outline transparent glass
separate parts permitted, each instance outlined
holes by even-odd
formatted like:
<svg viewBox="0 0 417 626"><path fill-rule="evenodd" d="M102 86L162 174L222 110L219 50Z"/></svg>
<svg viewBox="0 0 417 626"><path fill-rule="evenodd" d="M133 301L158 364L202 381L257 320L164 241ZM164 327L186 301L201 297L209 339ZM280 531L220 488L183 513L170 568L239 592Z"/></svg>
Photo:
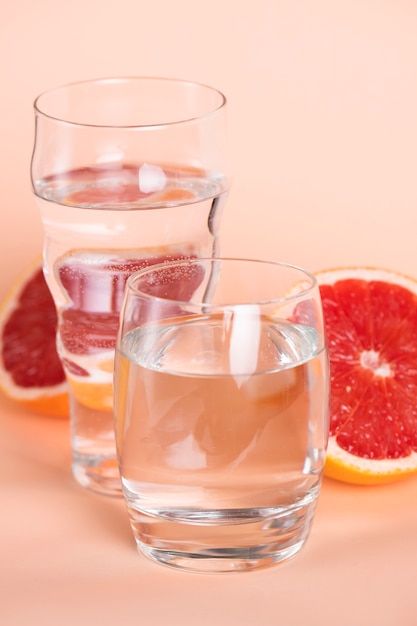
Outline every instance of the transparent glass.
<svg viewBox="0 0 417 626"><path fill-rule="evenodd" d="M113 363L120 308L127 277L139 268L167 260L217 255L219 222L229 186L229 174L226 153L226 99L219 91L204 85L168 79L135 77L95 80L63 86L40 95L34 103L36 129L31 171L32 182L44 229L44 272L58 311L58 351L65 369L70 391L73 474L81 485L104 494L122 495L116 458L113 422Z"/></svg>
<svg viewBox="0 0 417 626"><path fill-rule="evenodd" d="M128 280L117 343L115 367L115 403L117 451L123 490L133 531L139 550L157 562L195 572L233 572L270 566L297 554L308 536L320 490L328 436L329 368L319 291L314 277L301 269L284 264L238 259L191 259L151 267L135 273Z"/></svg>

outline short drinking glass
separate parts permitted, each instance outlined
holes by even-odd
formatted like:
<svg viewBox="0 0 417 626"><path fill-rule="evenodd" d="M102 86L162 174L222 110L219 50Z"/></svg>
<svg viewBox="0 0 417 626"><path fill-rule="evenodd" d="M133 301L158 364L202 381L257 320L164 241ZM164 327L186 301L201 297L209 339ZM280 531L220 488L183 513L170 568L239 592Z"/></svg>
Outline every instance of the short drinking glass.
<svg viewBox="0 0 417 626"><path fill-rule="evenodd" d="M298 553L309 533L320 489L328 436L329 368L319 291L314 277L302 269L279 263L240 259L189 259L145 268L132 275L127 282L116 351L115 374L116 443L123 490L133 531L139 550L157 562L191 571L219 572L248 570L273 565Z"/></svg>
<svg viewBox="0 0 417 626"><path fill-rule="evenodd" d="M113 359L120 309L127 277L139 268L167 260L217 255L219 222L229 183L226 153L226 100L219 91L204 85L168 79L138 77L95 80L72 84L41 94L35 102L36 135L31 170L33 187L44 227L44 272L58 311L58 351L64 367L70 390L73 474L81 485L104 494L122 495L116 458L113 423Z"/></svg>

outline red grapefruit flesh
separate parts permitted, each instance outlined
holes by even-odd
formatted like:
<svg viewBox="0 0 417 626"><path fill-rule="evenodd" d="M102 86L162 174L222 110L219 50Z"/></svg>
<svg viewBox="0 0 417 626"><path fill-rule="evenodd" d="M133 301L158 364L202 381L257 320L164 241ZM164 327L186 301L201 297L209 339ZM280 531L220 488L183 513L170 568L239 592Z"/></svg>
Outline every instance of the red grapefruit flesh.
<svg viewBox="0 0 417 626"><path fill-rule="evenodd" d="M64 372L56 350L55 338L57 323L57 317L54 304L42 272L41 263L38 258L16 282L4 299L0 307L0 325L1 329L0 348L0 388L6 396L33 411L47 415L68 416L69 408L67 389Z"/></svg>
<svg viewBox="0 0 417 626"><path fill-rule="evenodd" d="M417 472L417 281L395 272L374 268L344 268L317 273L323 306L330 358L331 390L330 437L325 472L329 476L349 483L370 484L388 482Z"/></svg>

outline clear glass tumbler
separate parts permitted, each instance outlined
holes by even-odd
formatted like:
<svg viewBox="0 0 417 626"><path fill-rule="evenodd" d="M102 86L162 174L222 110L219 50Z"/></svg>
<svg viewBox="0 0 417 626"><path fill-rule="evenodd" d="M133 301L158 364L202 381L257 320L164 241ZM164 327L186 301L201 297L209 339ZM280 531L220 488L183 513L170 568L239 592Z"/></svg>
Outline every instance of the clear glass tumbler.
<svg viewBox="0 0 417 626"><path fill-rule="evenodd" d="M34 103L36 128L31 173L33 187L44 229L44 272L58 311L58 351L65 369L70 391L73 473L80 484L100 493L122 495L115 451L113 404L113 364L120 309L127 276L140 268L168 260L217 255L219 222L229 185L229 176L226 152L226 100L221 92L205 85L171 79L135 77L94 80L63 86L40 95Z"/></svg>
<svg viewBox="0 0 417 626"><path fill-rule="evenodd" d="M115 360L115 403L117 448L123 490L133 531L139 550L157 562L191 571L208 572L232 572L269 566L295 555L308 537L320 489L328 436L329 368L319 291L314 277L301 269L284 264L241 259L190 259L143 269L129 278L122 313Z"/></svg>

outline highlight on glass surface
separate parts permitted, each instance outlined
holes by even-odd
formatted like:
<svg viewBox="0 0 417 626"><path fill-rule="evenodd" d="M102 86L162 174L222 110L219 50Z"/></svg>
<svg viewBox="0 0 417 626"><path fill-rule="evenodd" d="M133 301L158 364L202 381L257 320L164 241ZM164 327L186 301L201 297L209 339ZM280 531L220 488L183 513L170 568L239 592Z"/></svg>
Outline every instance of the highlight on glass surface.
<svg viewBox="0 0 417 626"><path fill-rule="evenodd" d="M40 95L35 102L36 133L31 172L34 192L44 228L44 273L58 311L58 349L70 388L73 475L81 485L104 494L121 495L113 428L113 359L120 309L127 277L137 269L163 261L218 254L218 229L230 181L226 153L226 99L219 91L208 86L185 81L160 78L133 77L104 79L81 82L57 88Z"/></svg>
<svg viewBox="0 0 417 626"><path fill-rule="evenodd" d="M249 570L279 563L298 553L309 533L320 489L328 434L329 371L320 297L315 278L303 270L286 264L242 259L191 259L151 266L132 275L127 282L116 351L115 372L116 443L123 490L134 536L140 551L157 562L185 570L205 572L227 572Z"/></svg>

